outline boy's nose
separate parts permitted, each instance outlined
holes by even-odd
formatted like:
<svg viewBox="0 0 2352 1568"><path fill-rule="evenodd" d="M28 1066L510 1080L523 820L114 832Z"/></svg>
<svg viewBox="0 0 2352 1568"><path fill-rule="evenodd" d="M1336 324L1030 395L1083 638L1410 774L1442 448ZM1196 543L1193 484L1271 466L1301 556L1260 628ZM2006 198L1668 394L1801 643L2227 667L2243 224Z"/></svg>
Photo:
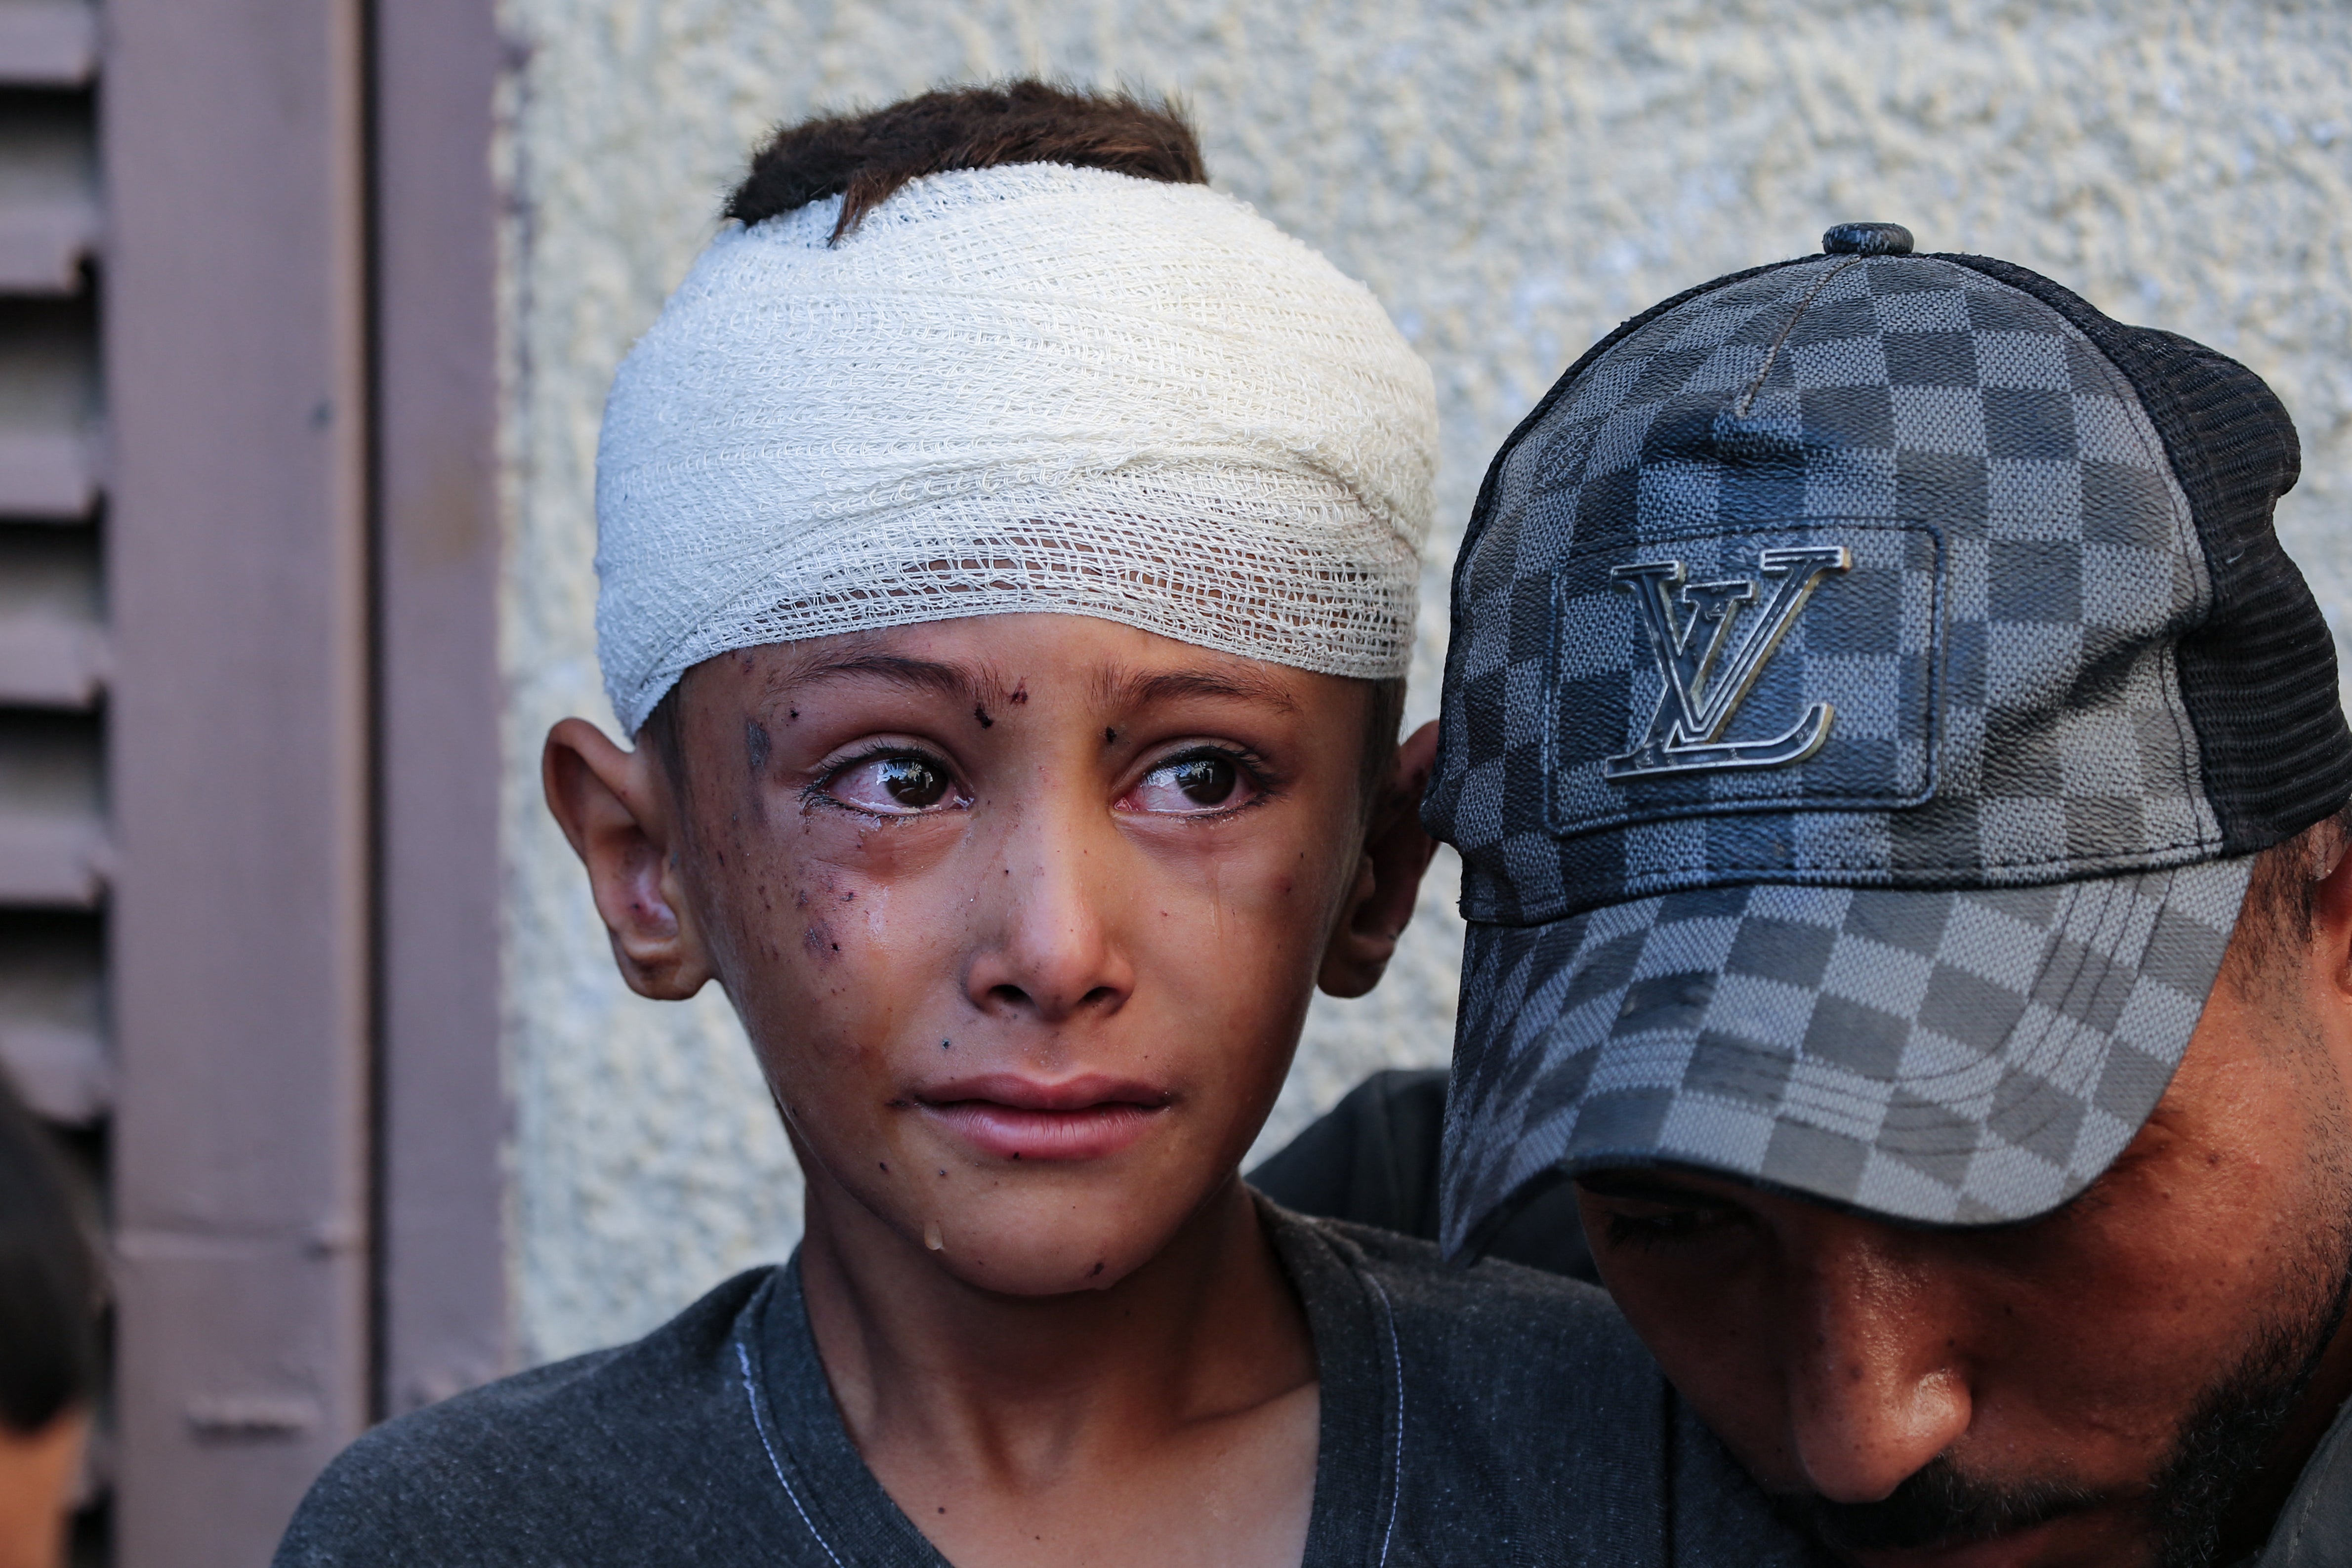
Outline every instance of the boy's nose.
<svg viewBox="0 0 2352 1568"><path fill-rule="evenodd" d="M1024 1012L1046 1024L1060 1024L1087 1011L1114 1012L1132 991L1134 969L1113 931L1117 891L1110 875L1115 851L1085 844L1075 825L1038 821L1013 836L1001 848L1002 874L987 879L980 930L966 977L967 994L974 1005L986 1013Z"/></svg>
<svg viewBox="0 0 2352 1568"><path fill-rule="evenodd" d="M1955 1443L1971 1425L1972 1405L1968 1381L1954 1352L1958 1339L1944 1294L1867 1221L1838 1215L1815 1234L1783 1354L1792 1444L1807 1480L1822 1497L1836 1502L1875 1502Z"/></svg>

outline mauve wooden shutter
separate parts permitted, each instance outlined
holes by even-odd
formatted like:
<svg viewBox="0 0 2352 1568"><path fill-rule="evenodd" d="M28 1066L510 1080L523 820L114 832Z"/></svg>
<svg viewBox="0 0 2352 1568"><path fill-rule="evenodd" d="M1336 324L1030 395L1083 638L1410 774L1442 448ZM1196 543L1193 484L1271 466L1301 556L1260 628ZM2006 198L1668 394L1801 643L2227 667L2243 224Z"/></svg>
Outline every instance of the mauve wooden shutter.
<svg viewBox="0 0 2352 1568"><path fill-rule="evenodd" d="M368 1423L507 1370L498 1018L497 338L493 100L501 55L488 0L0 0L0 1065L61 1137L108 1237L114 1287L110 1373L75 1561L173 1568L261 1563L315 1472Z"/></svg>
<svg viewBox="0 0 2352 1568"><path fill-rule="evenodd" d="M506 1302L504 1156L509 1119L499 1059L500 682L498 663L498 195L492 173L495 100L503 56L490 0L377 0L372 62L376 517L378 1073L376 1077L379 1413L394 1415L513 1369Z"/></svg>
<svg viewBox="0 0 2352 1568"><path fill-rule="evenodd" d="M116 1084L106 1021L105 909L109 863L102 717L110 659L103 606L101 472L103 429L94 267L101 229L96 132L97 22L90 9L77 4L0 4L0 1067L60 1136L97 1220L107 1212L106 1152ZM103 1412L87 1472L77 1557L103 1557L112 1442Z"/></svg>
<svg viewBox="0 0 2352 1568"><path fill-rule="evenodd" d="M364 9L360 0L105 0L100 121L106 212L100 321L106 385L106 572L112 681L105 709L112 875L107 907L117 1094L110 1149L116 1292L114 1559L127 1568L249 1568L263 1562L315 1472L372 1418L371 1110L373 968Z"/></svg>

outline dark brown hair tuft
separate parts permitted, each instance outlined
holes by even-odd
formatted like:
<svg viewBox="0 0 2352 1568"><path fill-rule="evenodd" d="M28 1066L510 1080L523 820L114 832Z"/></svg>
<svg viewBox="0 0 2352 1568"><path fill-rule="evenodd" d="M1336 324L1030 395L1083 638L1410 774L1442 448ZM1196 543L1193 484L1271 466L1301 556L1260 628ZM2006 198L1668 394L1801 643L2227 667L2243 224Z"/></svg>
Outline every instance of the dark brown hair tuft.
<svg viewBox="0 0 2352 1568"><path fill-rule="evenodd" d="M864 216L913 179L941 172L1040 163L1060 163L1175 184L1206 184L1207 174L1196 134L1179 106L1171 100L1146 101L1127 91L1098 94L1024 78L997 85L938 89L870 111L814 119L780 129L754 155L749 174L731 194L723 215L749 226L838 194L845 196L832 241L855 231Z"/></svg>

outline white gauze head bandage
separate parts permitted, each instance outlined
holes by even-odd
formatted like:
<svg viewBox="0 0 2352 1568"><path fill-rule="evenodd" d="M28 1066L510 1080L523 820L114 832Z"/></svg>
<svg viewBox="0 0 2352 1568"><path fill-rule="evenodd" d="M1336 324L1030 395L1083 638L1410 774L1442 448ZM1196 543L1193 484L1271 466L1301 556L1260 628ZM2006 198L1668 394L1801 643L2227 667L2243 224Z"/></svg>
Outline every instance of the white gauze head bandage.
<svg viewBox="0 0 2352 1568"><path fill-rule="evenodd" d="M719 235L620 369L606 407L598 460L598 646L607 689L624 731L633 734L686 668L742 647L963 616L1043 610L1099 616L1219 650L1325 673L1375 679L1402 675L1412 646L1421 551L1430 521L1436 427L1432 378L1367 289L1234 199L1210 190L1060 165L1033 164L929 175L901 189L833 247L839 197Z"/></svg>

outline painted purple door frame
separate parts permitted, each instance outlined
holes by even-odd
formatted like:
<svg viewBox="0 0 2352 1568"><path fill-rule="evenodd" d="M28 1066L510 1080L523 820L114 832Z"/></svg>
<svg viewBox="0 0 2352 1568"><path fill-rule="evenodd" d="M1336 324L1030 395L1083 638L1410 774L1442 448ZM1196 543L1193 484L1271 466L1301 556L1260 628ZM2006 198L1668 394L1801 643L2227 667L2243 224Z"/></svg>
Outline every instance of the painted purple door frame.
<svg viewBox="0 0 2352 1568"><path fill-rule="evenodd" d="M118 1563L141 1568L257 1563L306 1480L369 1419L370 1248L367 1142L371 1001L365 296L361 10L357 0L110 0L100 134L110 219L101 319L110 409L109 603L117 654L107 729L118 870L110 909L120 1097L112 1146L117 1255Z"/></svg>
<svg viewBox="0 0 2352 1568"><path fill-rule="evenodd" d="M260 1563L317 1469L371 1420L502 1370L507 1358L498 1154L505 1123L497 1051L496 210L488 155L498 50L484 0L108 0L101 122L109 225L103 289L110 458L107 561L116 672L107 720L117 874L109 901L120 1097L112 1144L117 1289L116 1562L131 1568Z"/></svg>
<svg viewBox="0 0 2352 1568"><path fill-rule="evenodd" d="M378 509L380 1063L378 1081L381 1411L394 1415L509 1370L501 1158L509 1125L499 1060L499 794L501 762L496 610L500 535L497 473L497 196L491 158L500 51L491 0L377 0L373 58Z"/></svg>

